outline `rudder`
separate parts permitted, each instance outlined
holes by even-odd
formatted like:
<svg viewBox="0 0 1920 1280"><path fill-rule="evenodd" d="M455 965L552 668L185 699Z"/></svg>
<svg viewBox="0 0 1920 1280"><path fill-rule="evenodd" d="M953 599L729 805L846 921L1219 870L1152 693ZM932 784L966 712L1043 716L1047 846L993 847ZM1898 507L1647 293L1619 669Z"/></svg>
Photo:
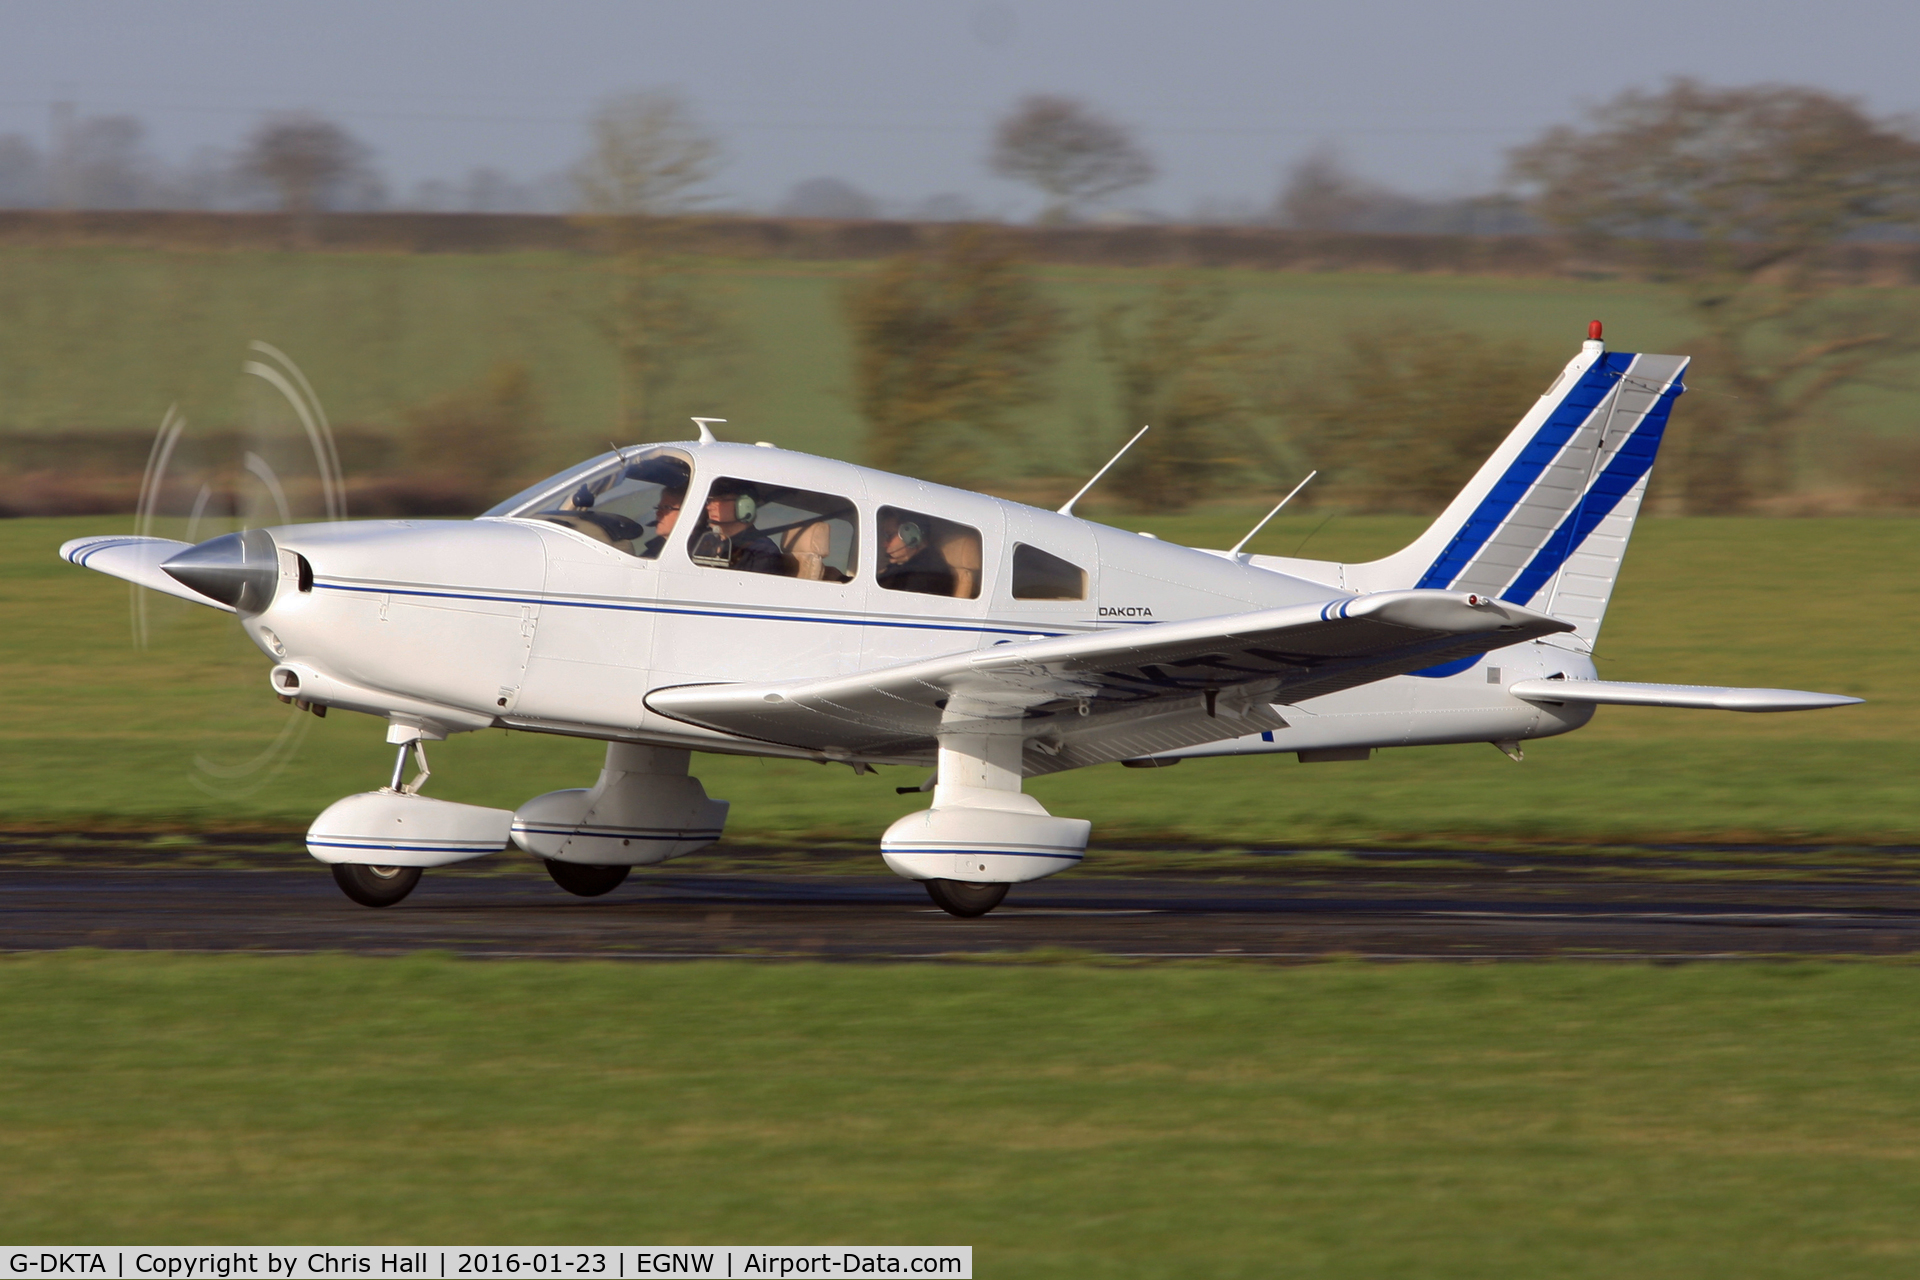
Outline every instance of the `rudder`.
<svg viewBox="0 0 1920 1280"><path fill-rule="evenodd" d="M1476 592L1550 613L1577 625L1576 635L1589 649L1596 639L1631 533L1688 359L1678 356L1607 352L1599 340L1590 340L1431 527L1405 549L1379 561L1341 567L1344 585L1362 591L1414 587Z"/></svg>

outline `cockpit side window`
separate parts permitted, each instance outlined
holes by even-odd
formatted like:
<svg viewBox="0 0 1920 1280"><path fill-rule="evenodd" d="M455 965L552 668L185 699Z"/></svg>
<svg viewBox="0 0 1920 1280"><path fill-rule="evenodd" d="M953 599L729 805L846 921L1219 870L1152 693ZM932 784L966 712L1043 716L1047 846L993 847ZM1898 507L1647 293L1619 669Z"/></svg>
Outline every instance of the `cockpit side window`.
<svg viewBox="0 0 1920 1280"><path fill-rule="evenodd" d="M852 503L842 497L731 477L719 477L709 487L688 547L689 558L699 566L835 583L850 582L857 569L857 514Z"/></svg>
<svg viewBox="0 0 1920 1280"><path fill-rule="evenodd" d="M656 559L677 526L692 477L691 463L684 454L668 448L630 450L594 470L586 472L524 508L508 513L523 518L542 519L574 530L642 559Z"/></svg>
<svg viewBox="0 0 1920 1280"><path fill-rule="evenodd" d="M1087 576L1084 570L1059 557L1030 545L1015 543L1013 558L1012 597L1018 600L1085 600Z"/></svg>
<svg viewBox="0 0 1920 1280"><path fill-rule="evenodd" d="M982 563L982 538L977 528L916 511L884 506L877 511L878 535L877 584L884 589L975 600L979 595Z"/></svg>

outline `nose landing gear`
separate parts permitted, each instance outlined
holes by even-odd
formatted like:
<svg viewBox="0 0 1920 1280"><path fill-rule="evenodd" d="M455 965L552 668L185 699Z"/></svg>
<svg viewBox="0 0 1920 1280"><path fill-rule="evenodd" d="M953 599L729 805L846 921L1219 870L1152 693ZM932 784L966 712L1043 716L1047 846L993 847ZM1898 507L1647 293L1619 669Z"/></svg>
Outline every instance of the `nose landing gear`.
<svg viewBox="0 0 1920 1280"><path fill-rule="evenodd" d="M363 864L337 863L330 867L336 883L349 899L366 907L379 908L395 904L407 897L418 884L422 874L421 867L378 866Z"/></svg>
<svg viewBox="0 0 1920 1280"><path fill-rule="evenodd" d="M389 726L388 741L398 748L389 786L339 800L316 818L306 834L309 853L331 866L336 883L350 900L376 909L393 905L407 897L419 883L423 869L496 854L506 847L513 818L512 812L431 799L418 793L430 774L423 739L445 737L441 731L397 720ZM419 771L409 782L404 779L409 756L418 764Z"/></svg>

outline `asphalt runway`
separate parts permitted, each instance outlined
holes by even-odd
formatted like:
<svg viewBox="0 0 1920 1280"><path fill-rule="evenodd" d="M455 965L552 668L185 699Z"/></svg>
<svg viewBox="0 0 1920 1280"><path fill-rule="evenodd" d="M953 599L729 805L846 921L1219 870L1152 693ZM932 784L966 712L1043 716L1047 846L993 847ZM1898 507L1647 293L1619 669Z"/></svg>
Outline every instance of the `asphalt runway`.
<svg viewBox="0 0 1920 1280"><path fill-rule="evenodd" d="M713 957L930 960L1075 952L1127 958L1303 960L1338 955L1386 959L1519 959L1548 957L1697 959L1789 955L1896 955L1920 952L1920 883L1905 875L1754 879L1720 871L1711 877L1608 880L1498 864L1409 873L1392 867L1247 879L1194 874L1105 878L1082 871L1014 888L1003 906L983 919L959 920L935 909L919 887L883 874L692 874L693 867L637 871L611 895L587 900L566 895L536 870L490 875L429 872L411 898L391 908L371 910L346 901L323 870L292 853L255 867L0 865L0 951L82 948L213 952L398 954L430 948L476 957L545 957L659 960Z"/></svg>

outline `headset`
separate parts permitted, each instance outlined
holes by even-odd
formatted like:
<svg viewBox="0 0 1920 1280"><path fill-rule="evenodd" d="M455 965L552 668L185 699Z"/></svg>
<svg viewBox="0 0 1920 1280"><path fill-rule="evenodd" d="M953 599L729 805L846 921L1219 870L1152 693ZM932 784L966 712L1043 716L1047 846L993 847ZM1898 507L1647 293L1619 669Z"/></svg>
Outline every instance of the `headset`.
<svg viewBox="0 0 1920 1280"><path fill-rule="evenodd" d="M897 526L896 535L906 547L917 549L925 545L925 534L919 523L912 521L904 521Z"/></svg>
<svg viewBox="0 0 1920 1280"><path fill-rule="evenodd" d="M756 500L751 494L741 493L733 495L719 494L710 494L708 498L709 507L715 500L731 497L733 501L733 513L730 519L724 522L734 522L751 525L757 514L759 508Z"/></svg>

